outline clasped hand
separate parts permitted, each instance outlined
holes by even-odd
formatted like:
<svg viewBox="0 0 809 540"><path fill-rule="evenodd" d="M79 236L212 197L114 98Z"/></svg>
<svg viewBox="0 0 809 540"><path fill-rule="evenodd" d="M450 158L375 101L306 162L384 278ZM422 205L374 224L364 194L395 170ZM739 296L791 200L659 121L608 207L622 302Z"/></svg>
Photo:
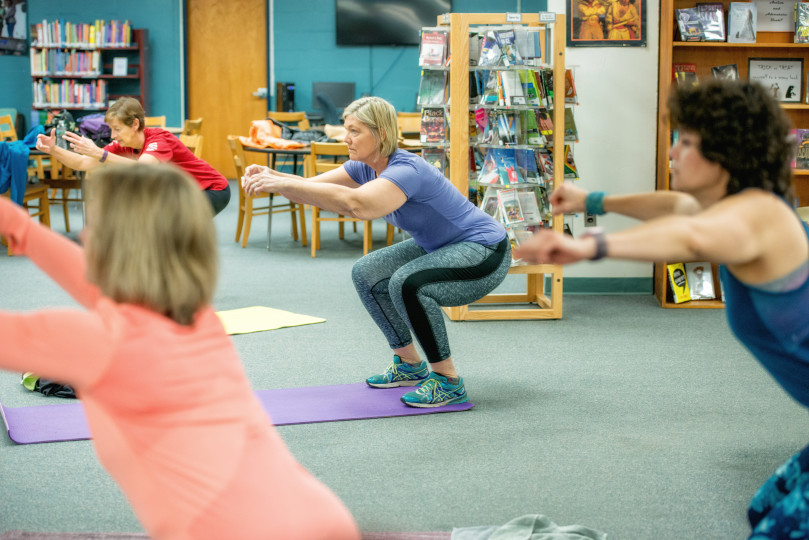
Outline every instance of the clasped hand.
<svg viewBox="0 0 809 540"><path fill-rule="evenodd" d="M270 168L255 164L248 166L241 180L242 187L249 196L253 196L260 192L273 193L277 193L281 191L282 186L286 179Z"/></svg>
<svg viewBox="0 0 809 540"><path fill-rule="evenodd" d="M513 255L516 259L520 259L529 264L566 264L588 259L594 255L594 241L590 239L575 239L562 233L549 230L540 230L514 250ZM563 183L549 196L549 201L553 206L553 215L569 213L585 211L587 191L568 183Z"/></svg>

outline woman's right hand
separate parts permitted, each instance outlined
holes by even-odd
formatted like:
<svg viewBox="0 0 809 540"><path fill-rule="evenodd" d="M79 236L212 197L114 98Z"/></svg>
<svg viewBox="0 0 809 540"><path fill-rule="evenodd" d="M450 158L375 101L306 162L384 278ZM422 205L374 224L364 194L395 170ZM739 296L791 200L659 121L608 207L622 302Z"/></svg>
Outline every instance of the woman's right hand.
<svg viewBox="0 0 809 540"><path fill-rule="evenodd" d="M272 170L268 167L256 164L253 164L248 166L245 170L244 178L250 178Z"/></svg>
<svg viewBox="0 0 809 540"><path fill-rule="evenodd" d="M586 210L586 203L587 191L568 182L564 182L550 195L549 201L553 208L552 213L555 215L570 213L582 212Z"/></svg>
<svg viewBox="0 0 809 540"><path fill-rule="evenodd" d="M48 154L52 154L51 153L53 149L56 144L56 130L52 129L49 135L43 134L38 134L36 142L36 149Z"/></svg>

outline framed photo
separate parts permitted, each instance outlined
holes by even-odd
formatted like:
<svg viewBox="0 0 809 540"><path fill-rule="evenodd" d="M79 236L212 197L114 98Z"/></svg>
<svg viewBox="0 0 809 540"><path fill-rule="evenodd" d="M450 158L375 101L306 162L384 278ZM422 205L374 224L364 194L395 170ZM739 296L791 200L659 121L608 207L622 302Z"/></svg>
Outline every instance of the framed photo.
<svg viewBox="0 0 809 540"><path fill-rule="evenodd" d="M567 33L566 42L567 47L645 47L647 41L646 0L566 0Z"/></svg>
<svg viewBox="0 0 809 540"><path fill-rule="evenodd" d="M28 38L27 5L26 0L3 0L0 4L0 55L6 54L15 55L28 55Z"/></svg>
<svg viewBox="0 0 809 540"><path fill-rule="evenodd" d="M748 76L749 80L758 82L770 90L772 96L781 102L800 103L802 94L803 68L803 58L750 58L748 64Z"/></svg>

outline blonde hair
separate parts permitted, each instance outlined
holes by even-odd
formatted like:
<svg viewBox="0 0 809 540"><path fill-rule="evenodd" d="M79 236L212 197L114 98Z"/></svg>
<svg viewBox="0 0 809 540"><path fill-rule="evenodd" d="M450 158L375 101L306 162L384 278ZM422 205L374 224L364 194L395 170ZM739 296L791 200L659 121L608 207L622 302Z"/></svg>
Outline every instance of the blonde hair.
<svg viewBox="0 0 809 540"><path fill-rule="evenodd" d="M115 119L129 127L133 125L135 119L139 120L139 131L143 131L145 124L145 112L139 101L131 97L120 97L110 106L105 115L105 120L107 123L111 119Z"/></svg>
<svg viewBox="0 0 809 540"><path fill-rule="evenodd" d="M351 103L344 109L343 118L353 116L372 131L379 144L379 150L383 156L390 156L398 149L398 132L397 115L394 107L384 99L377 97L363 97Z"/></svg>
<svg viewBox="0 0 809 540"><path fill-rule="evenodd" d="M118 303L129 303L142 306L184 325L191 325L199 309L210 304L214 293L218 269L217 244L211 205L194 181L183 172L169 164L134 164L130 165L112 165L93 170L88 177L88 213L89 237L86 248L87 270L88 279L99 286L103 294Z"/></svg>

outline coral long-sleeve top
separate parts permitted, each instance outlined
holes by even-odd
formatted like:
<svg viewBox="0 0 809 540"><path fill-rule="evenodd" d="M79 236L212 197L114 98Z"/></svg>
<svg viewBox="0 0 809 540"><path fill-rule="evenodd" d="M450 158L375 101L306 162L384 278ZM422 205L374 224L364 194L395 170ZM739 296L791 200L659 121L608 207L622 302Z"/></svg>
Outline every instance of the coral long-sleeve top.
<svg viewBox="0 0 809 540"><path fill-rule="evenodd" d="M0 311L0 368L32 372L73 385L83 403L99 460L119 485L145 529L153 539L330 539L359 539L359 534L351 515L339 499L295 461L252 391L232 343L210 306L199 311L193 326L184 326L142 307L116 303L102 296L97 288L85 280L85 258L81 247L33 222L14 205L0 197L0 231L11 240L16 252L26 254L88 310L51 309L25 314Z"/></svg>

